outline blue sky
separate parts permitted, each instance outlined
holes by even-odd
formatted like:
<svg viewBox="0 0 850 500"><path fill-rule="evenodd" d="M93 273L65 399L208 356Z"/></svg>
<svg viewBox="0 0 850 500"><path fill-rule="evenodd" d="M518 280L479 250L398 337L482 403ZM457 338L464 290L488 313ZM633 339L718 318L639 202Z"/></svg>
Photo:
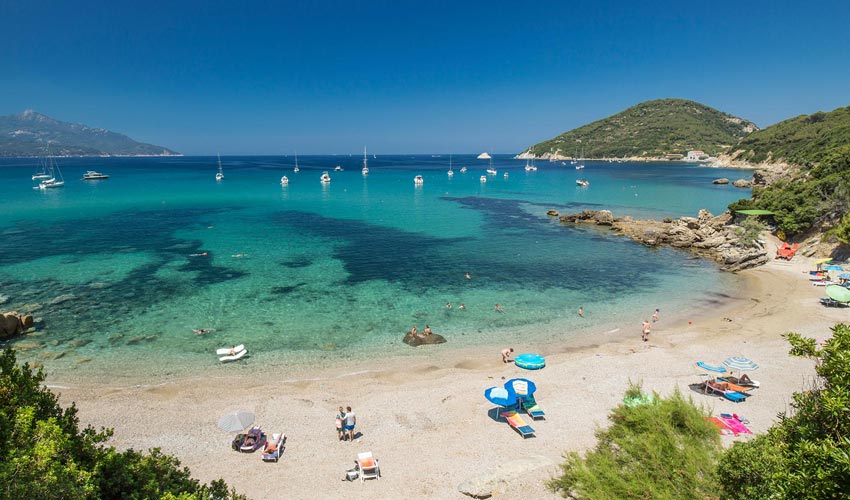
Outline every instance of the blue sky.
<svg viewBox="0 0 850 500"><path fill-rule="evenodd" d="M34 109L58 119L102 127L190 154L287 154L296 149L303 154L358 152L366 144L374 153L518 152L527 146L646 100L667 97L690 98L765 126L796 115L850 105L850 2L722 1L701 2L569 1L510 2L376 1L257 2L187 1L157 2L0 0L0 116Z"/></svg>

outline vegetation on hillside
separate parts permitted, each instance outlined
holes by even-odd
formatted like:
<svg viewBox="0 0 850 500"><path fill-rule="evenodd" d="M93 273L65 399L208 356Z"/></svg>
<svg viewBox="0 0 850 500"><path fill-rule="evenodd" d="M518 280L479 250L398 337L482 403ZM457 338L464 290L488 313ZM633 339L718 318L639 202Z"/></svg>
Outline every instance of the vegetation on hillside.
<svg viewBox="0 0 850 500"><path fill-rule="evenodd" d="M735 144L750 132L758 129L751 122L733 116L696 102L682 99L661 99L641 103L614 115L566 132L554 138L535 145L528 149L538 157L546 153L557 153L563 156L582 155L589 158L618 157L659 157L669 153L685 154L688 150L701 150L710 155L715 155Z"/></svg>
<svg viewBox="0 0 850 500"><path fill-rule="evenodd" d="M779 228L788 236L804 233L813 228L831 229L838 238L846 243L850 243L850 219L846 216L850 211L850 106L827 113L821 112L784 121L753 134L743 140L735 149L734 157L754 162L771 161L784 161L802 167L794 177L779 180L768 186L754 188L752 199L744 199L729 205L731 210L759 208L773 211Z"/></svg>
<svg viewBox="0 0 850 500"><path fill-rule="evenodd" d="M574 452L567 455L566 462L561 465L562 475L547 483L552 490L578 498L598 500L617 500L629 498L700 500L717 497L719 482L715 476L715 465L721 450L719 435L715 426L706 420L707 410L697 407L677 391L670 398L642 398L640 387L634 386L627 391L625 400L642 401L647 403L628 406L622 404L613 410L609 418L611 425L608 429L597 431L598 445L582 457Z"/></svg>
<svg viewBox="0 0 850 500"><path fill-rule="evenodd" d="M792 414L781 414L779 422L766 433L750 441L735 443L722 458L719 468L719 476L724 478L722 498L732 500L805 499L824 499L845 500L850 497L850 327L841 323L832 329L833 336L819 349L814 340L791 332L785 336L792 346L791 354L816 360L817 377L809 389L793 394Z"/></svg>
<svg viewBox="0 0 850 500"><path fill-rule="evenodd" d="M172 155L178 154L161 146L138 142L125 135L98 128L93 128L80 124L62 122L36 112L29 110L17 115L0 116L0 157L20 157L43 156L49 143L51 153L58 156L151 155Z"/></svg>
<svg viewBox="0 0 850 500"><path fill-rule="evenodd" d="M156 500L164 499L197 500L246 500L244 496L237 494L221 479L204 486L191 477L188 468L181 468L178 460L155 449L146 454L130 450L120 452L104 445L112 434L110 428L99 432L90 427L80 430L76 407L61 408L57 396L43 386L44 376L42 370L35 372L26 364L17 366L14 351L7 349L0 354L0 500L30 499L85 500L113 499Z"/></svg>

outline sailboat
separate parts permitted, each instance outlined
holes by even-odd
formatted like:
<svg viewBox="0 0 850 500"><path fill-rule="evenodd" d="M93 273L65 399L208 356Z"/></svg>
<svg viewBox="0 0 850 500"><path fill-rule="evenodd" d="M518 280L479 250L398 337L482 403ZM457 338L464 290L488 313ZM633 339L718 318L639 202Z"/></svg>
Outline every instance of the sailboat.
<svg viewBox="0 0 850 500"><path fill-rule="evenodd" d="M367 176L369 174L369 170L367 160L366 148L364 145L364 151L363 166L361 170L363 176Z"/></svg>
<svg viewBox="0 0 850 500"><path fill-rule="evenodd" d="M48 166L46 158L42 158L40 162L39 167L34 175L32 175L32 180L39 180L48 179L52 176L48 172Z"/></svg>
<svg viewBox="0 0 850 500"><path fill-rule="evenodd" d="M584 169L586 167L585 166L582 160L583 160L583 147L582 145L582 150L581 157L578 164L576 164L575 168L578 170Z"/></svg>
<svg viewBox="0 0 850 500"><path fill-rule="evenodd" d="M490 162L489 167L486 171L488 175L495 175L497 174L497 170L493 168L492 161L492 157L490 157Z"/></svg>
<svg viewBox="0 0 850 500"><path fill-rule="evenodd" d="M295 166L293 170L293 172L298 173L300 170L298 164L298 159L297 152L296 150L295 157Z"/></svg>
<svg viewBox="0 0 850 500"><path fill-rule="evenodd" d="M216 181L221 181L224 177L222 166L220 158L220 153L218 156L218 172L217 172L215 177Z"/></svg>
<svg viewBox="0 0 850 500"><path fill-rule="evenodd" d="M448 177L453 177L454 173L452 169L452 155L450 155L450 164L449 169L447 173Z"/></svg>
<svg viewBox="0 0 850 500"><path fill-rule="evenodd" d="M52 156L48 156L45 160L45 173L48 177L41 181L38 186L33 188L43 190L52 188L63 187L64 185L64 179L58 165L54 160Z"/></svg>

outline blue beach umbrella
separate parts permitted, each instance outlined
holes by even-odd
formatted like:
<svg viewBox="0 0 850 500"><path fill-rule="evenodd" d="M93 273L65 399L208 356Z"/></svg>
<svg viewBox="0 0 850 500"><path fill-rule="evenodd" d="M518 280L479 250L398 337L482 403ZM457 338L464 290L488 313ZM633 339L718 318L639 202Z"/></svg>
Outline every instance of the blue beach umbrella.
<svg viewBox="0 0 850 500"><path fill-rule="evenodd" d="M513 392L501 387L492 387L484 390L484 395L487 400L499 406L506 407L514 405L516 402L516 396Z"/></svg>
<svg viewBox="0 0 850 500"><path fill-rule="evenodd" d="M826 270L831 271L843 271L843 269L841 266L837 265L829 265L825 267Z"/></svg>
<svg viewBox="0 0 850 500"><path fill-rule="evenodd" d="M702 361L697 361L694 366L701 375L716 376L721 374L726 373L727 369L722 366L717 366L711 365Z"/></svg>
<svg viewBox="0 0 850 500"><path fill-rule="evenodd" d="M521 397L533 395L536 390L536 386L534 382L530 380L522 378L515 378L507 381L504 385L505 389L519 397Z"/></svg>

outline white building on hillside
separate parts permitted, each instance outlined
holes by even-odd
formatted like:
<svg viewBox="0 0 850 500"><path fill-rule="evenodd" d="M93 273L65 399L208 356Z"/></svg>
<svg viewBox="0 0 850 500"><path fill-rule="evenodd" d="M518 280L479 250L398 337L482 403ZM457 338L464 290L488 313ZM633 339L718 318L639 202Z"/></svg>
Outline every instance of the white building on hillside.
<svg viewBox="0 0 850 500"><path fill-rule="evenodd" d="M694 150L692 151L688 151L685 160L688 161L701 161L706 159L710 156L704 152L700 150Z"/></svg>

